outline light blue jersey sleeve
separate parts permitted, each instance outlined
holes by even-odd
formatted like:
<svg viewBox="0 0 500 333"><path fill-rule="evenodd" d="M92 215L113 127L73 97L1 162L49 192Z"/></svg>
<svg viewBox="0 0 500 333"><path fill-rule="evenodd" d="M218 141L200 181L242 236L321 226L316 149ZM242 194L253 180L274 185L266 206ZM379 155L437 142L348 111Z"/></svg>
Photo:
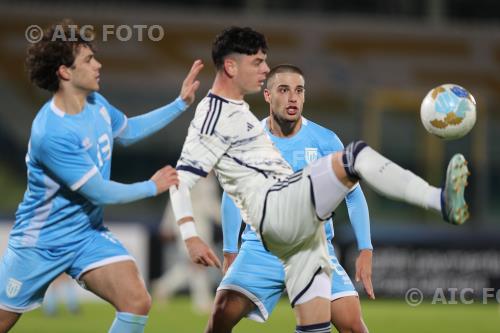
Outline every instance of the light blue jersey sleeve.
<svg viewBox="0 0 500 333"><path fill-rule="evenodd" d="M242 220L239 209L236 206L231 198L230 198L225 191L222 196L221 209L222 228L223 234L223 252L230 253L238 253L238 241Z"/></svg>
<svg viewBox="0 0 500 333"><path fill-rule="evenodd" d="M157 191L155 183L151 180L129 184L124 184L103 179L99 172L97 173L84 184L78 191L78 192L95 205L119 204L126 203L149 197L155 196Z"/></svg>
<svg viewBox="0 0 500 333"><path fill-rule="evenodd" d="M371 241L370 221L368 207L365 196L359 184L356 188L347 195L345 200L347 207L350 222L353 228L358 245L358 250L367 249L373 249ZM343 144L336 134L329 142L331 143L331 151L340 151L344 148Z"/></svg>
<svg viewBox="0 0 500 333"><path fill-rule="evenodd" d="M186 103L179 97L169 104L151 111L142 115L130 118L123 130L119 131L115 141L120 144L126 146L130 145L139 141L162 129L181 114L187 107ZM110 105L110 108L115 110L115 113L120 111Z"/></svg>
<svg viewBox="0 0 500 333"><path fill-rule="evenodd" d="M94 204L99 205L130 202L138 199L156 195L156 185L151 181L149 181L127 185L118 183L104 179L84 148L77 143L77 139L70 136L63 137L49 136L41 143L40 149L42 158L42 163L47 167L50 176L55 178L73 191L77 191Z"/></svg>
<svg viewBox="0 0 500 333"><path fill-rule="evenodd" d="M368 207L364 194L359 184L358 186L346 196L346 203L351 224L353 228L358 245L358 250L367 249L374 249L371 242L370 221Z"/></svg>

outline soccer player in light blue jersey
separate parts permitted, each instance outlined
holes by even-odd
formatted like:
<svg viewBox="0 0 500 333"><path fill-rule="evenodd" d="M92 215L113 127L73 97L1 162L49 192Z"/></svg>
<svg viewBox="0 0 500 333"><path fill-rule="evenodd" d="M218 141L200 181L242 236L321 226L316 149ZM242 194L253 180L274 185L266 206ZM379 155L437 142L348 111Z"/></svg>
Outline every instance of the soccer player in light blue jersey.
<svg viewBox="0 0 500 333"><path fill-rule="evenodd" d="M248 224L242 235L242 245L238 254L238 240L242 219L239 211L228 195L223 193L222 216L224 239L224 262L223 269L226 273L218 289L213 312L206 332L228 333L244 316L260 322L266 321L276 305L285 287L285 275L283 266L277 257L267 251L256 233ZM264 96L270 107L270 116L261 122L271 139L295 172L321 157L340 150L345 148L335 133L302 117L302 112L305 95L304 79L301 69L292 65L278 65L269 72ZM358 295L349 277L338 261L331 241L334 235L332 219L325 223L325 231L333 270L331 282L331 314L332 322L340 332L368 332L363 320ZM374 298L371 276L372 250L369 215L366 201L360 186L357 186L345 197L351 223L354 229L360 253L356 263L356 280L361 279L369 297Z"/></svg>
<svg viewBox="0 0 500 333"><path fill-rule="evenodd" d="M79 29L71 29L71 22L65 21L46 30L42 41L29 46L26 63L31 81L39 87L53 93L53 97L43 105L33 121L26 159L27 169L27 189L16 213L15 223L10 234L8 246L0 262L0 332L8 332L22 314L39 306L50 283L64 272L76 279L90 291L112 304L116 309L116 316L109 333L132 333L143 332L151 304L151 300L132 256L103 224L103 205L125 203L157 195L179 182L175 168L167 166L159 170L148 180L131 184L123 184L110 180L111 159L114 143L129 145L146 137L163 128L185 110L194 100L199 83L195 78L203 66L199 60L195 62L183 83L179 97L171 103L140 116L129 119L98 93L101 64L96 59L89 38L78 34Z"/></svg>

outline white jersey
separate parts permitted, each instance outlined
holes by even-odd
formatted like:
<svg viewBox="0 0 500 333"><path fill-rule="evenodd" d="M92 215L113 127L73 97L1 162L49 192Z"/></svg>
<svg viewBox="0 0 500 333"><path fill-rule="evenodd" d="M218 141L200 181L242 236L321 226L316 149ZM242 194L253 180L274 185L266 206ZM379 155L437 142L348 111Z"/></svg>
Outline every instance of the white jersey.
<svg viewBox="0 0 500 333"><path fill-rule="evenodd" d="M180 158L177 164L178 173L181 182L191 188L200 177L204 177L213 169L217 175L220 185L232 198L241 211L243 220L256 228L260 222L265 194L271 185L293 173L292 169L271 141L257 118L251 112L247 103L242 100L232 100L209 93L198 105L194 117L190 125Z"/></svg>

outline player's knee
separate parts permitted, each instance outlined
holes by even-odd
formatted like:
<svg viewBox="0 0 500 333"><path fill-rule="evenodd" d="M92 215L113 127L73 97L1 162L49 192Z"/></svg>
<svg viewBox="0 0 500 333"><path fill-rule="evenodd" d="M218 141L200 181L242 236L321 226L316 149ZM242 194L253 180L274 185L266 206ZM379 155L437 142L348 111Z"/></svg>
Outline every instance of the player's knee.
<svg viewBox="0 0 500 333"><path fill-rule="evenodd" d="M317 216L321 219L325 220L331 217L332 213L345 198L354 183L350 182L343 176L339 175L338 169L342 170L337 157L329 155L318 160L310 164L311 171L310 176L312 187L312 198Z"/></svg>
<svg viewBox="0 0 500 333"><path fill-rule="evenodd" d="M126 312L129 312L140 315L147 315L151 308L152 304L152 300L150 294L144 290L143 292L137 293L131 293L127 301L128 306L126 306L130 309Z"/></svg>
<svg viewBox="0 0 500 333"><path fill-rule="evenodd" d="M368 333L368 330L366 326L361 317L358 317L357 320L354 321L352 325L351 330L354 333Z"/></svg>
<svg viewBox="0 0 500 333"><path fill-rule="evenodd" d="M139 306L142 311L148 314L152 306L152 300L151 295L147 292L145 292L142 297L140 302Z"/></svg>
<svg viewBox="0 0 500 333"><path fill-rule="evenodd" d="M346 323L347 324L342 327L338 327L339 333L368 333L368 330L361 317L356 317L358 318L353 318Z"/></svg>
<svg viewBox="0 0 500 333"><path fill-rule="evenodd" d="M356 159L358 155L362 150L368 146L364 141L358 140L359 141L354 141L347 145L344 149L342 153L342 160L343 166L347 174L351 179L356 180L360 179L359 175L354 167Z"/></svg>

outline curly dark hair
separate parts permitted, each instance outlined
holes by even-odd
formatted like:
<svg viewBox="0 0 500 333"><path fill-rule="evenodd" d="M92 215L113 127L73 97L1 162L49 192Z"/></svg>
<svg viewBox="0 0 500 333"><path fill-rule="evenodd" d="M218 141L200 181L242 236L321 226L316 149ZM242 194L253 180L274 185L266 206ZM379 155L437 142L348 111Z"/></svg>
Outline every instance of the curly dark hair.
<svg viewBox="0 0 500 333"><path fill-rule="evenodd" d="M93 36L87 33L81 31L80 27L75 24L70 20L67 19L51 26L45 30L42 38L39 42L33 43L28 47L25 65L31 82L40 88L47 90L51 92L56 92L59 88L59 79L57 71L61 65L72 66L80 46L85 46L94 50L92 43Z"/></svg>
<svg viewBox="0 0 500 333"><path fill-rule="evenodd" d="M242 28L233 26L225 29L217 36L212 46L212 59L217 70L222 69L225 57L230 54L235 53L250 55L256 54L260 51L266 53L268 49L266 40L263 34L256 31L249 27Z"/></svg>

